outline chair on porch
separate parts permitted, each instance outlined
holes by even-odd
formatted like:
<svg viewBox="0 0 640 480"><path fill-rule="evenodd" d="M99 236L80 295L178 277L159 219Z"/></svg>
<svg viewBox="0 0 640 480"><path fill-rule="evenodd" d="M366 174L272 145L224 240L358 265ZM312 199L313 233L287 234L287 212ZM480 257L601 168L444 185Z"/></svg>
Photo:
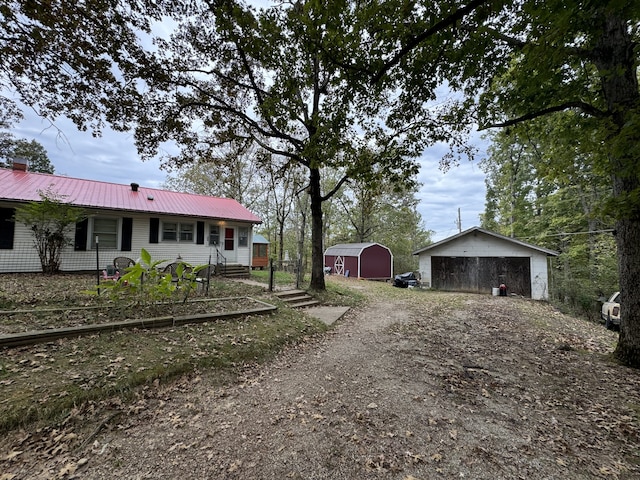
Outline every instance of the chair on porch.
<svg viewBox="0 0 640 480"><path fill-rule="evenodd" d="M114 258L113 264L118 271L123 275L126 273L126 269L131 266L135 265L135 261L130 258L122 256L121 256Z"/></svg>
<svg viewBox="0 0 640 480"><path fill-rule="evenodd" d="M165 266L162 273L167 273L171 274L172 280L173 282L177 282L181 279L178 274L178 269L179 265L183 264L182 277L186 274L190 273L192 269L190 266L188 266L182 262L176 261L178 262L173 262Z"/></svg>

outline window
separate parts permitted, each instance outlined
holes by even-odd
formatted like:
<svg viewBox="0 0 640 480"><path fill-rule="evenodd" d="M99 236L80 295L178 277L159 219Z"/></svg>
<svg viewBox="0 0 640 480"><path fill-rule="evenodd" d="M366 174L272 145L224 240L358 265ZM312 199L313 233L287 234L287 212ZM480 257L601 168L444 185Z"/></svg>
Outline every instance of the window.
<svg viewBox="0 0 640 480"><path fill-rule="evenodd" d="M162 240L165 241L193 242L194 236L194 225L192 224L172 222L163 222L162 227Z"/></svg>
<svg viewBox="0 0 640 480"><path fill-rule="evenodd" d="M254 244L253 247L253 257L255 258L259 257L262 258L267 257L267 245L265 244Z"/></svg>
<svg viewBox="0 0 640 480"><path fill-rule="evenodd" d="M11 208L0 208L0 249L13 249L15 224L12 220L15 210Z"/></svg>
<svg viewBox="0 0 640 480"><path fill-rule="evenodd" d="M187 224L181 223L180 226L180 241L187 242L193 242L194 236L194 225L192 224Z"/></svg>
<svg viewBox="0 0 640 480"><path fill-rule="evenodd" d="M216 246L220 244L220 230L219 226L215 225L210 225L210 232L209 245L212 246Z"/></svg>
<svg viewBox="0 0 640 480"><path fill-rule="evenodd" d="M177 241L178 237L177 238L178 225L177 223L169 222L163 222L162 227L162 241Z"/></svg>
<svg viewBox="0 0 640 480"><path fill-rule="evenodd" d="M97 238L101 249L117 249L118 225L118 219L114 218L105 218L97 217L93 219L93 234L91 238L93 247L95 250L95 244L96 236Z"/></svg>
<svg viewBox="0 0 640 480"><path fill-rule="evenodd" d="M248 227L240 227L238 230L238 246L241 247L247 247L248 245Z"/></svg>

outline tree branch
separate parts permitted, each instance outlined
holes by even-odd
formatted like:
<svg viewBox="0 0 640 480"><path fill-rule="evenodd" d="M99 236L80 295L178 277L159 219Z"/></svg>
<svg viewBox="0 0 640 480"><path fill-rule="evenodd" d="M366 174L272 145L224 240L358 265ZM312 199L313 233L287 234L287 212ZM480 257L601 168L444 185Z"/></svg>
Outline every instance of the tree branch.
<svg viewBox="0 0 640 480"><path fill-rule="evenodd" d="M343 176L337 183L332 190L325 195L326 196L320 197L322 202L326 201L331 198L334 194L336 194L345 182L349 181L349 177L347 176Z"/></svg>
<svg viewBox="0 0 640 480"><path fill-rule="evenodd" d="M485 125L480 127L479 131L485 130L489 128L495 128L506 127L544 116L548 114L562 111L574 108L578 109L589 115L596 117L603 118L607 116L607 113L594 107L586 102L578 101L572 101L543 109L535 112L531 112L521 116L499 123Z"/></svg>
<svg viewBox="0 0 640 480"><path fill-rule="evenodd" d="M532 45L539 46L539 44L532 42L522 40L506 35L491 27L482 27L485 32L498 39L510 46L518 49L522 49L526 46ZM588 58L592 52L588 50L572 47L562 46L555 48L560 49L570 55L574 55L580 58Z"/></svg>
<svg viewBox="0 0 640 480"><path fill-rule="evenodd" d="M392 68L398 64L405 56L421 43L430 37L438 33L457 22L476 9L489 2L489 0L472 0L468 5L459 9L452 14L438 22L417 36L410 38L408 42L387 62L383 65L379 71L372 76L371 83L375 84L380 81L385 74Z"/></svg>

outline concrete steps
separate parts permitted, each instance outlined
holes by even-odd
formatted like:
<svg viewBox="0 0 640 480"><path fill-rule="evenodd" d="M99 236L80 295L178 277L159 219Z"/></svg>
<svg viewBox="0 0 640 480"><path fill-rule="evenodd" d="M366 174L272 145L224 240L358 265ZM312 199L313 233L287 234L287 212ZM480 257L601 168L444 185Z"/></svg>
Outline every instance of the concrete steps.
<svg viewBox="0 0 640 480"><path fill-rule="evenodd" d="M229 264L225 265L219 264L216 268L216 274L229 278L250 278L250 267L238 264Z"/></svg>
<svg viewBox="0 0 640 480"><path fill-rule="evenodd" d="M320 304L320 302L316 300L310 295L306 291L293 289L295 290L288 290L277 292L274 295L278 298L286 303L290 306L294 308L301 308L305 307L316 306Z"/></svg>

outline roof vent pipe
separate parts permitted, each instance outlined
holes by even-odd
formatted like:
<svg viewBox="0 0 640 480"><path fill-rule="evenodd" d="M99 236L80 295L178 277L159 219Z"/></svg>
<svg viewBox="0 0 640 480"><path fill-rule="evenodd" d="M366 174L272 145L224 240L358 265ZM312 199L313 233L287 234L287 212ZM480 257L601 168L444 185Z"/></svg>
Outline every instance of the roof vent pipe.
<svg viewBox="0 0 640 480"><path fill-rule="evenodd" d="M139 188L139 184L137 183L131 183L131 189L133 192L137 192Z"/></svg>

